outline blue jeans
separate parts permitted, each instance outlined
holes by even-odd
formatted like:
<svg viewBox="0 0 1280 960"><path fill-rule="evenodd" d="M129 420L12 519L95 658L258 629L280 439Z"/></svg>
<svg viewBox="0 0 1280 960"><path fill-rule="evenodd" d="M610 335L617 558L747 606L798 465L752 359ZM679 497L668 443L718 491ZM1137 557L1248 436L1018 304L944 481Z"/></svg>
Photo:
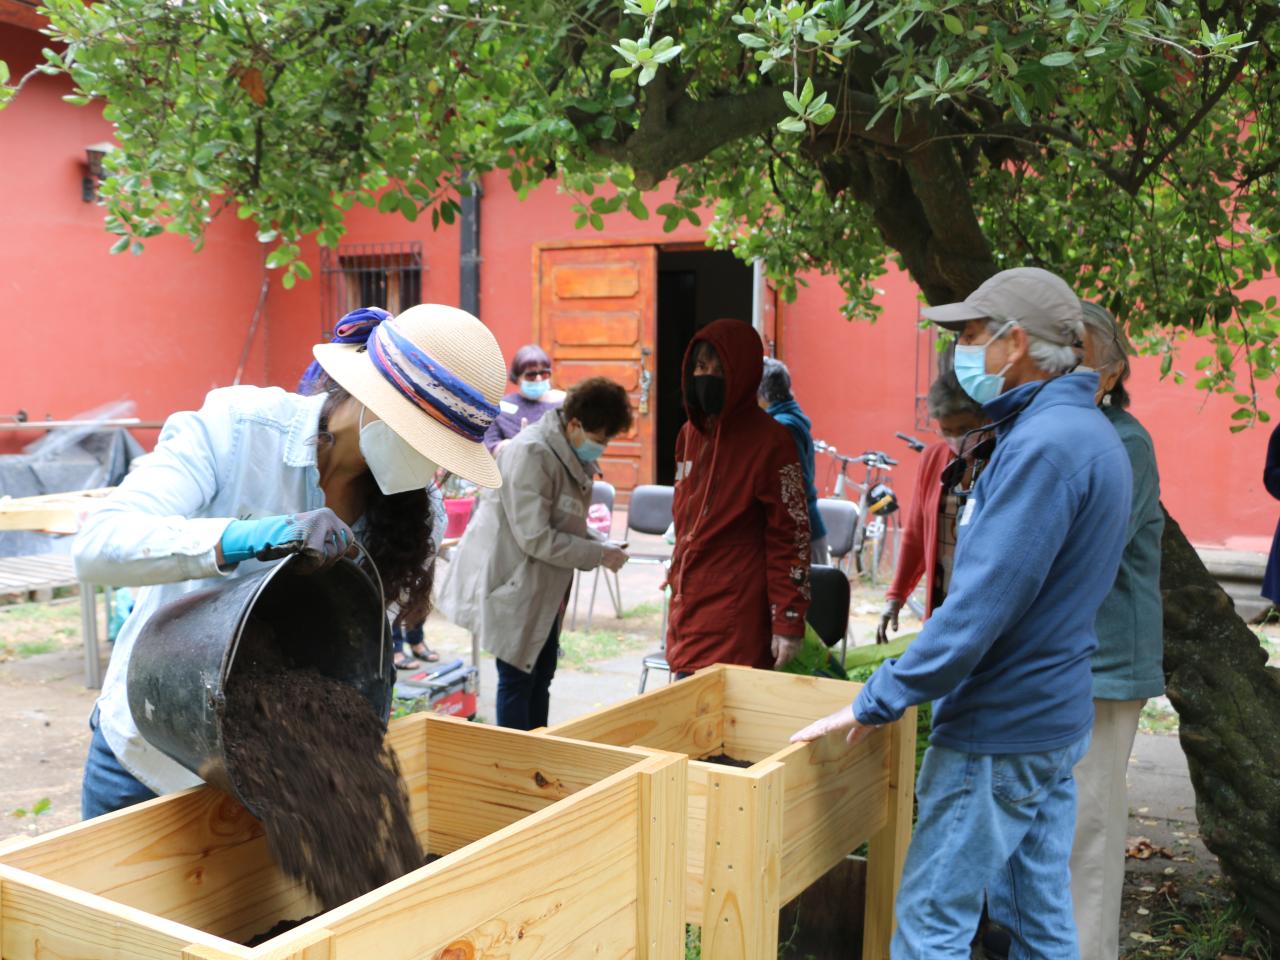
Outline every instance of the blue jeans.
<svg viewBox="0 0 1280 960"><path fill-rule="evenodd" d="M126 770L113 753L98 725L98 712L96 706L89 722L93 733L84 772L82 786L82 819L86 820L103 814L112 812L158 796Z"/></svg>
<svg viewBox="0 0 1280 960"><path fill-rule="evenodd" d="M1013 941L1008 960L1078 960L1077 938L1070 896L1069 858L1074 837L1075 815L1074 765L1086 754L1089 736L1071 745L1045 753L990 755L964 753L932 745L927 751L917 783L918 821L907 856L896 905L897 927L891 945L892 960L969 960L971 942L982 911L984 891L990 902L990 913L1010 929Z"/></svg>
<svg viewBox="0 0 1280 960"><path fill-rule="evenodd" d="M496 696L497 724L503 727L520 730L531 730L546 726L548 721L550 686L556 670L559 651L560 618L558 617L529 674L500 659L496 660L498 687Z"/></svg>

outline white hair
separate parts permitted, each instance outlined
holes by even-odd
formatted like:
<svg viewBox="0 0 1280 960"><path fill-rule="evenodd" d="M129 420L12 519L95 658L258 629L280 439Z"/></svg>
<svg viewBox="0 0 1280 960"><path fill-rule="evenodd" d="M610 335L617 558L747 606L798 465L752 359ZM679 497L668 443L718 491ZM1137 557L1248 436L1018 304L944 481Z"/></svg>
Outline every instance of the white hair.
<svg viewBox="0 0 1280 960"><path fill-rule="evenodd" d="M1043 372L1053 376L1061 375L1069 372L1081 362L1082 356L1080 349L1073 346L1066 346L1043 339L1025 328L1021 323L1017 326L1022 326L1028 337L1028 352L1036 367ZM999 334L1009 321L998 319L987 319L987 331L993 335ZM1084 325L1079 321L1071 321L1070 331L1082 344L1084 333Z"/></svg>

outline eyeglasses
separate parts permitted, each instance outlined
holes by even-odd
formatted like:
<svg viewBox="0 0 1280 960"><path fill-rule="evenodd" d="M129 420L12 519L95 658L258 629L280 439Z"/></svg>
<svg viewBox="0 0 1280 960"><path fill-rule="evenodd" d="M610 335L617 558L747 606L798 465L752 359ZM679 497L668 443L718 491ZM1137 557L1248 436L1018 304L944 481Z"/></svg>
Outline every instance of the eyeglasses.
<svg viewBox="0 0 1280 960"><path fill-rule="evenodd" d="M533 381L547 379L551 376L551 369L539 369L537 370L527 370L522 372L520 376L522 380Z"/></svg>

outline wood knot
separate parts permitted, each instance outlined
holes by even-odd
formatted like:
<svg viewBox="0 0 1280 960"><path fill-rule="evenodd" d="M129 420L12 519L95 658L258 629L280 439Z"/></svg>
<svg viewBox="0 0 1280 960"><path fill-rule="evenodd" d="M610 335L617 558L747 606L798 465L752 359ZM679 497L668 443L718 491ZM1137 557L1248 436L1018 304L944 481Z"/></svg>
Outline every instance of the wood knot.
<svg viewBox="0 0 1280 960"><path fill-rule="evenodd" d="M447 945L436 955L436 960L475 960L475 948L471 942L464 940L458 940Z"/></svg>
<svg viewBox="0 0 1280 960"><path fill-rule="evenodd" d="M550 785L550 781L539 771L534 771L534 780L536 785L540 788L545 788Z"/></svg>

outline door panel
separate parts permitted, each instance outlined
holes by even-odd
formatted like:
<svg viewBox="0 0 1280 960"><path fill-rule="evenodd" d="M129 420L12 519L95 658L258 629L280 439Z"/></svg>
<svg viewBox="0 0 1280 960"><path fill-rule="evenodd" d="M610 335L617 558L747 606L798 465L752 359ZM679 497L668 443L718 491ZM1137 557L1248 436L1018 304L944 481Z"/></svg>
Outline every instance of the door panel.
<svg viewBox="0 0 1280 960"><path fill-rule="evenodd" d="M657 249L652 246L591 246L539 250L535 328L539 343L552 359L553 383L565 389L590 377L603 376L620 383L631 397L636 422L629 434L614 439L600 463L606 479L617 488L621 502L637 484L651 482L654 474L653 442L655 388L653 354L656 332Z"/></svg>

